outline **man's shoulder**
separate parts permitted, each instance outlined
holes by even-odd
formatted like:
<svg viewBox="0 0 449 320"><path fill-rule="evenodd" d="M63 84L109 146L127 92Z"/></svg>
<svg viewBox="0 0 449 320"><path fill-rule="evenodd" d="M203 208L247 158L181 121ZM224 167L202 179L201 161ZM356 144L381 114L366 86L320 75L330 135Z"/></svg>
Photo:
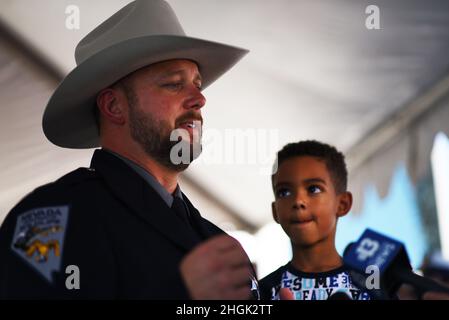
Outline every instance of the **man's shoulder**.
<svg viewBox="0 0 449 320"><path fill-rule="evenodd" d="M70 172L66 174L54 181L40 186L35 189L24 198L31 197L35 197L42 196L48 194L63 194L72 191L73 188L77 188L81 186L86 186L86 184L94 184L100 181L99 176L94 169L81 167ZM84 190L87 191L86 189L80 188L80 191Z"/></svg>
<svg viewBox="0 0 449 320"><path fill-rule="evenodd" d="M50 183L41 186L34 190L34 192L39 192L52 191L53 189L64 188L68 188L76 186L80 184L86 183L94 181L99 180L100 177L95 170L96 169L88 168L81 167L66 174L54 181Z"/></svg>
<svg viewBox="0 0 449 320"><path fill-rule="evenodd" d="M66 174L54 181L40 186L27 194L15 205L8 215L10 217L24 212L31 209L58 206L64 206L69 204L72 200L85 195L91 194L93 189L100 183L99 175L93 170L89 168L78 168Z"/></svg>
<svg viewBox="0 0 449 320"><path fill-rule="evenodd" d="M103 265L108 270L112 270L113 260L101 214L96 214L100 211L102 203L98 201L101 180L94 171L84 168L79 168L50 183L40 186L27 195L9 212L0 228L0 298L5 297L69 297L73 293L66 290L64 269L74 261L75 265L84 270L95 270ZM103 277L101 281L94 278L107 288ZM110 280L108 271L104 276Z"/></svg>

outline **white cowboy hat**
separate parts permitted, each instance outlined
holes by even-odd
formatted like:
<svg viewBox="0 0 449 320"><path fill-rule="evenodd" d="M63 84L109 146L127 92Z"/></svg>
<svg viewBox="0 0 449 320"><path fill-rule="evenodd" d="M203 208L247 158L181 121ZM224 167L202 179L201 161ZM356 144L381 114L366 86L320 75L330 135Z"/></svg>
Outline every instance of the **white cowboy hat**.
<svg viewBox="0 0 449 320"><path fill-rule="evenodd" d="M196 62L201 72L203 89L212 83L241 59L249 50L209 41L187 37L184 32L174 12L167 2L160 0L138 0L130 3L101 24L80 41L75 50L76 67L61 82L49 100L43 116L43 130L47 138L56 145L68 148L93 148L99 146L99 134L94 114L97 94L100 90L109 86L128 74L153 63L174 59L188 59Z"/></svg>

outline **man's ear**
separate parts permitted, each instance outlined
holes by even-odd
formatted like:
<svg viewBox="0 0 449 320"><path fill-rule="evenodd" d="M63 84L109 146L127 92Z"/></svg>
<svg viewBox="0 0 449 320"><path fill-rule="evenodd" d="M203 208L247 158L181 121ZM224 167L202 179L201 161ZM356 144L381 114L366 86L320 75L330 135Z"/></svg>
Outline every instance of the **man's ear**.
<svg viewBox="0 0 449 320"><path fill-rule="evenodd" d="M342 217L344 216L351 210L352 206L353 198L351 192L345 191L347 192L344 192L339 195L339 201L337 213L337 217Z"/></svg>
<svg viewBox="0 0 449 320"><path fill-rule="evenodd" d="M272 205L272 214L273 218L275 221L275 222L279 224L279 222L276 209L275 204L275 202L272 202L271 207Z"/></svg>
<svg viewBox="0 0 449 320"><path fill-rule="evenodd" d="M114 88L109 87L101 90L97 96L97 106L102 117L113 123L117 125L122 125L126 122L125 109L121 99L119 90Z"/></svg>

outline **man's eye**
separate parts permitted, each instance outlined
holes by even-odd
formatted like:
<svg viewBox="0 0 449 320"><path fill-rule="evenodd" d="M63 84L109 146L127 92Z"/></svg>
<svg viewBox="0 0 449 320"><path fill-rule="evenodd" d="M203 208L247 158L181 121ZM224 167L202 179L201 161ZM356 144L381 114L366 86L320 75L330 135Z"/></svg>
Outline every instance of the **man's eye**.
<svg viewBox="0 0 449 320"><path fill-rule="evenodd" d="M290 195L291 194L289 190L285 188L283 188L279 189L276 193L276 196L279 198L284 198Z"/></svg>
<svg viewBox="0 0 449 320"><path fill-rule="evenodd" d="M316 185L312 185L308 187L308 191L313 194L321 193L322 192L322 188Z"/></svg>
<svg viewBox="0 0 449 320"><path fill-rule="evenodd" d="M176 90L182 88L182 85L184 85L180 82L176 82L178 83L168 83L163 85L163 87L170 89Z"/></svg>

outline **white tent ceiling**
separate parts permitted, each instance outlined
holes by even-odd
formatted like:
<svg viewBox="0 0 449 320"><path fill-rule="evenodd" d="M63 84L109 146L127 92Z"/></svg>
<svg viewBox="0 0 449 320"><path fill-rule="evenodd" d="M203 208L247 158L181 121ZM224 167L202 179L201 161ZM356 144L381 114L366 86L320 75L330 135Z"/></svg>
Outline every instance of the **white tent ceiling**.
<svg viewBox="0 0 449 320"><path fill-rule="evenodd" d="M345 151L350 151L374 129L449 71L449 2L441 0L417 1L412 0L376 1L380 9L380 30L368 30L365 26L365 8L372 2L356 0L316 0L312 1L264 0L221 1L217 0L169 0L188 35L232 44L250 49L250 54L228 73L204 92L208 101L204 110L205 130L218 130L221 139L205 140L205 153L186 173L187 183L221 204L225 211L236 213L251 226L259 227L271 219L270 204L273 198L269 178L259 170L269 168L276 152L284 143L310 138L326 141ZM41 78L23 79L22 59L14 63L0 53L1 144L0 219L20 197L42 183L48 182L75 167L88 165L91 152L58 149L47 143L40 129L42 111L55 83ZM16 35L64 75L75 66L73 54L77 42L93 28L129 1L119 0L0 0L0 18ZM252 129L263 138L258 141L263 164L207 164L208 152L224 152L229 155L224 135L227 129ZM81 25L79 30L65 29L66 5L77 5L80 10ZM275 129L272 143L264 134ZM33 90L27 91L26 84L33 85Z"/></svg>

